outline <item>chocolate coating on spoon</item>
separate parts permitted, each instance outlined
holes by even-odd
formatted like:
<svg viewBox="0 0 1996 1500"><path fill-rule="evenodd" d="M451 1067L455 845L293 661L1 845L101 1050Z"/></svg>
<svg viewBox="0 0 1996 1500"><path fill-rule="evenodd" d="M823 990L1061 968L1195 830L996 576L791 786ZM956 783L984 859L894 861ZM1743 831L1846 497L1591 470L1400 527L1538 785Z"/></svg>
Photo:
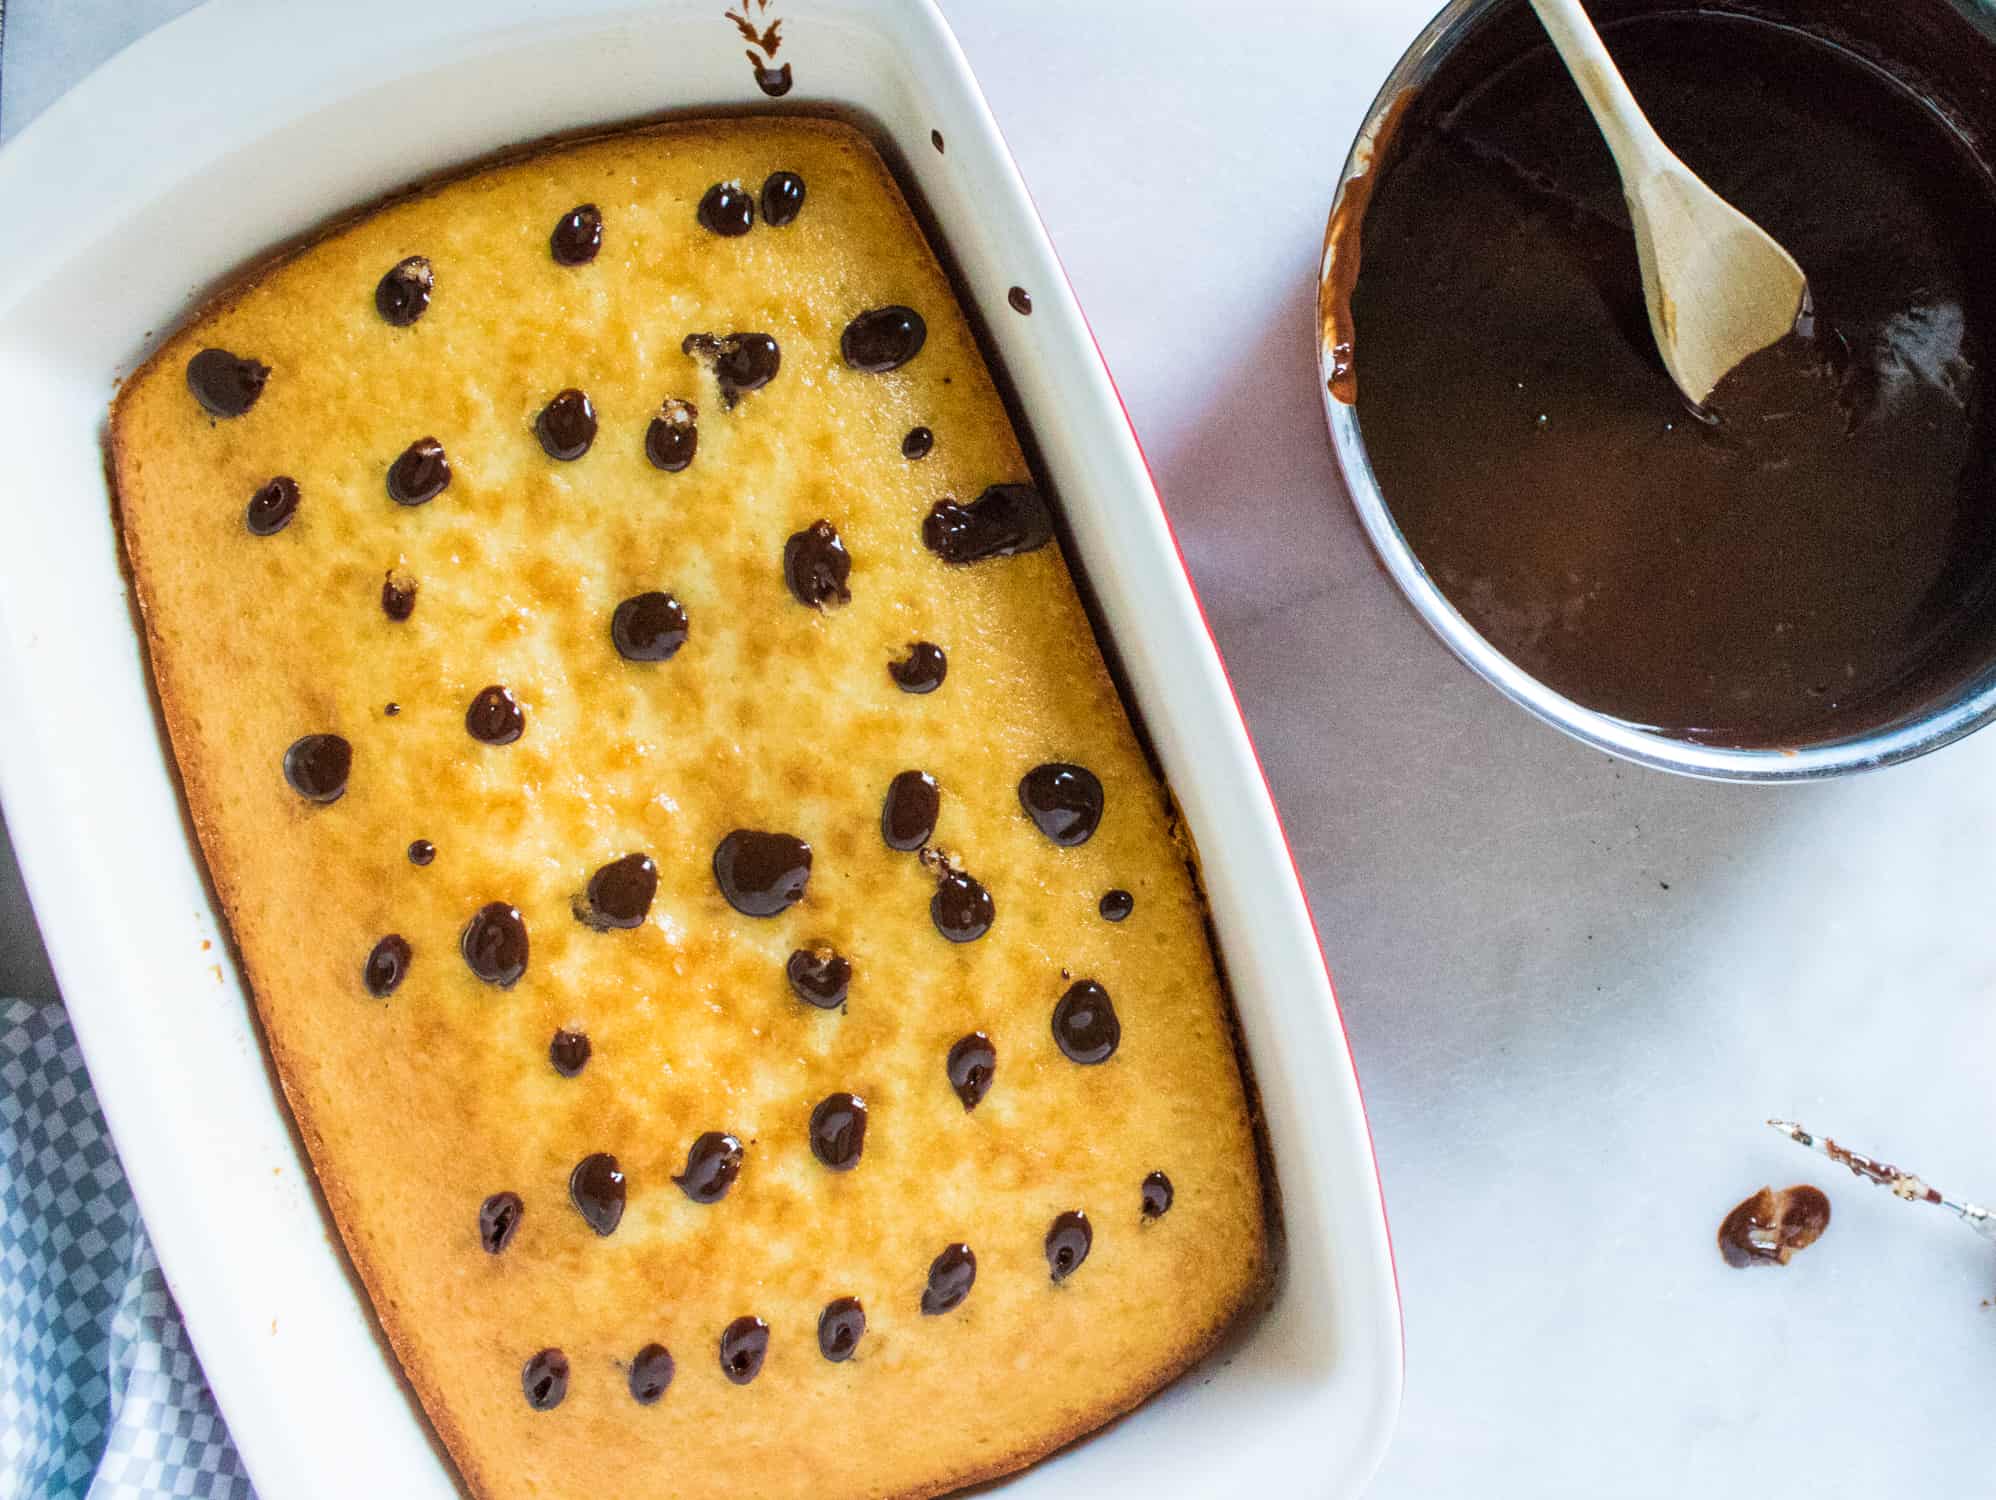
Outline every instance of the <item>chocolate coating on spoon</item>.
<svg viewBox="0 0 1996 1500"><path fill-rule="evenodd" d="M811 845L789 834L736 828L715 849L712 862L714 877L723 896L734 909L750 917L773 917L803 899L812 867Z"/></svg>

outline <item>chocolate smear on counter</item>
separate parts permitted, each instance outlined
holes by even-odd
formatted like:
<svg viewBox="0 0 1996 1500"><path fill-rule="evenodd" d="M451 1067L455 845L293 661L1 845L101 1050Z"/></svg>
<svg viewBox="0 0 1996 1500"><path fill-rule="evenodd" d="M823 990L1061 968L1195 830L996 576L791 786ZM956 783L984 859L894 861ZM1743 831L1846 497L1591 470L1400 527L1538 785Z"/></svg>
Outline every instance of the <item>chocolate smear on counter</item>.
<svg viewBox="0 0 1996 1500"><path fill-rule="evenodd" d="M460 937L460 953L476 978L500 988L509 988L523 976L528 965L529 945L527 929L519 909L505 902L495 901L482 906L468 922Z"/></svg>
<svg viewBox="0 0 1996 1500"><path fill-rule="evenodd" d="M225 419L238 417L248 412L257 402L271 373L269 368L253 358L242 358L219 348L205 348L192 357L186 368L186 383L197 402L213 417Z"/></svg>
<svg viewBox="0 0 1996 1500"><path fill-rule="evenodd" d="M443 492L452 481L452 469L443 447L435 437L424 437L410 444L388 469L386 479L387 493L397 504L411 507L425 504Z"/></svg>
<svg viewBox="0 0 1996 1500"><path fill-rule="evenodd" d="M910 642L906 657L888 663L888 670L896 685L904 692L921 695L932 692L942 685L947 673L947 659L942 647L926 641Z"/></svg>
<svg viewBox="0 0 1996 1500"><path fill-rule="evenodd" d="M709 1131L700 1135L689 1148L683 1171L672 1179L691 1201L704 1205L716 1203L725 1197L739 1176L745 1156L744 1146L739 1139L725 1132Z"/></svg>
<svg viewBox="0 0 1996 1500"><path fill-rule="evenodd" d="M592 1045L588 1036L579 1030L562 1029L555 1032L550 1041L548 1054L550 1063L556 1072L566 1078L576 1077L582 1072L592 1054Z"/></svg>
<svg viewBox="0 0 1996 1500"><path fill-rule="evenodd" d="M658 887L658 873L654 861L644 853L631 853L605 864L595 871L588 884L585 909L578 913L588 925L598 930L639 928L644 922Z"/></svg>
<svg viewBox="0 0 1996 1500"><path fill-rule="evenodd" d="M522 1370L522 1387L528 1403L535 1411L547 1411L559 1406L567 1393L570 1370L568 1358L558 1348L546 1348L537 1353L528 1360Z"/></svg>
<svg viewBox="0 0 1996 1500"><path fill-rule="evenodd" d="M933 835L940 810L940 792L936 779L924 770L907 770L896 775L891 782L883 802L880 824L882 838L889 848L903 852L912 852L926 845Z"/></svg>
<svg viewBox="0 0 1996 1500"><path fill-rule="evenodd" d="M352 747L347 740L337 734L321 733L302 737L291 744L283 757L283 775L295 792L313 803L327 804L337 801L346 791L352 760Z"/></svg>
<svg viewBox="0 0 1996 1500"><path fill-rule="evenodd" d="M1092 1246L1092 1228L1085 1214L1077 1210L1062 1213L1054 1219L1045 1238L1044 1249L1051 1280L1057 1284L1066 1280L1086 1259Z"/></svg>
<svg viewBox="0 0 1996 1500"><path fill-rule="evenodd" d="M1078 765L1055 762L1037 765L1019 782L1018 797L1023 808L1042 833L1059 846L1073 847L1087 842L1099 825L1103 815L1105 799L1102 783L1094 773Z"/></svg>
<svg viewBox="0 0 1996 1500"><path fill-rule="evenodd" d="M1062 1053L1077 1064L1092 1065L1103 1063L1116 1052L1120 1039L1120 1023L1107 990L1095 980L1085 979L1072 984L1057 1003L1052 1014L1052 1033Z"/></svg>
<svg viewBox="0 0 1996 1500"><path fill-rule="evenodd" d="M990 486L968 507L948 498L936 502L921 526L924 545L948 563L964 564L1035 551L1052 540L1052 518L1043 497L1031 484L1001 484Z"/></svg>
<svg viewBox="0 0 1996 1500"><path fill-rule="evenodd" d="M799 174L789 171L777 171L766 178L760 191L760 206L765 225L775 228L786 227L795 221L803 208L806 198L806 187L803 179Z"/></svg>
<svg viewBox="0 0 1996 1500"><path fill-rule="evenodd" d="M483 689L472 701L465 714L465 729L470 736L484 744L502 746L516 742L524 733L525 722L524 709L510 689L502 685L494 684Z"/></svg>
<svg viewBox="0 0 1996 1500"><path fill-rule="evenodd" d="M743 1386L755 1379L765 1361L770 1337L769 1327L762 1318L754 1316L742 1316L730 1323L719 1339L719 1357L723 1372L731 1382Z"/></svg>
<svg viewBox="0 0 1996 1500"><path fill-rule="evenodd" d="M658 413L648 426L645 439L645 450L649 463L663 472L681 472L690 466L696 456L698 443L698 408L693 402L668 396L662 403Z"/></svg>
<svg viewBox="0 0 1996 1500"><path fill-rule="evenodd" d="M1795 1254L1813 1244L1829 1226L1831 1210L1827 1196L1812 1185L1797 1185L1778 1191L1764 1187L1728 1212L1716 1235L1720 1253L1730 1267L1745 1268L1757 1265L1787 1265Z"/></svg>
<svg viewBox="0 0 1996 1500"><path fill-rule="evenodd" d="M809 1139L813 1155L824 1165L834 1171L849 1171L858 1165L863 1150L869 1111L864 1100L848 1092L838 1092L827 1096L813 1110L809 1124Z"/></svg>
<svg viewBox="0 0 1996 1500"><path fill-rule="evenodd" d="M828 520L820 518L808 527L792 534L786 542L783 560L785 579L792 594L801 604L821 610L832 604L842 605L850 602L851 593L847 583L853 562L839 534Z"/></svg>
<svg viewBox="0 0 1996 1500"><path fill-rule="evenodd" d="M615 1156L600 1152L584 1157L572 1171L569 1184L570 1199L585 1221L598 1236L607 1237L617 1229L626 1207L627 1183Z"/></svg>
<svg viewBox="0 0 1996 1500"><path fill-rule="evenodd" d="M416 255L402 260L383 275L376 287L374 301L379 316L393 327L406 327L415 323L429 308L434 285L434 276L431 264L424 256Z"/></svg>
<svg viewBox="0 0 1996 1500"><path fill-rule="evenodd" d="M641 1405L655 1405L665 1394L675 1375L675 1362L667 1349L659 1343L649 1343L633 1356L629 1370L628 1389L634 1401Z"/></svg>
<svg viewBox="0 0 1996 1500"><path fill-rule="evenodd" d="M901 367L916 357L924 347L927 332L925 320L914 309L901 305L891 305L862 312L849 323L842 333L840 344L842 356L849 367L867 373L884 373Z"/></svg>
<svg viewBox="0 0 1996 1500"><path fill-rule="evenodd" d="M921 1310L926 1315L940 1315L957 1307L967 1298L975 1282L977 1267L975 1254L968 1245L959 1242L949 1245L934 1258L929 1269L926 1285L921 1300Z"/></svg>
<svg viewBox="0 0 1996 1500"><path fill-rule="evenodd" d="M712 866L718 888L734 910L751 917L773 917L803 899L812 866L811 845L789 834L736 828L715 849Z"/></svg>
<svg viewBox="0 0 1996 1500"><path fill-rule="evenodd" d="M576 388L566 388L552 398L536 417L535 432L544 451L557 461L570 462L583 457L593 444L598 428L598 419L592 402L585 392Z"/></svg>
<svg viewBox="0 0 1996 1500"><path fill-rule="evenodd" d="M953 1044L946 1058L946 1077L967 1113L975 1109L987 1093L995 1076L997 1056L994 1044L985 1033L978 1031L966 1035Z"/></svg>
<svg viewBox="0 0 1996 1500"><path fill-rule="evenodd" d="M801 1000L820 1009L836 1009L844 1005L847 999L852 973L850 961L828 947L794 949L786 963L786 975L791 991Z"/></svg>
<svg viewBox="0 0 1996 1500"><path fill-rule="evenodd" d="M388 998L399 986L406 976L412 960L412 949L408 941L399 934L390 934L381 938L371 951L364 965L363 982L369 994L380 999Z"/></svg>
<svg viewBox="0 0 1996 1500"><path fill-rule="evenodd" d="M505 1251L517 1233L524 1211L523 1201L517 1193L510 1191L499 1191L488 1196L481 1205L478 1218L478 1229L481 1246L488 1254L497 1255Z"/></svg>
<svg viewBox="0 0 1996 1500"><path fill-rule="evenodd" d="M252 494L245 511L245 526L253 535L268 536L283 530L291 521L300 501L300 489L296 480L286 474L273 477Z"/></svg>
<svg viewBox="0 0 1996 1500"><path fill-rule="evenodd" d="M689 333L682 342L682 352L709 363L717 381L724 409L732 411L742 395L766 386L780 372L781 352L777 339L763 332L734 332L723 335L704 333Z"/></svg>
<svg viewBox="0 0 1996 1500"><path fill-rule="evenodd" d="M571 210L558 220L550 236L550 254L559 265L574 267L593 261L600 250L603 237L603 218L595 204L582 204Z"/></svg>
<svg viewBox="0 0 1996 1500"><path fill-rule="evenodd" d="M862 1304L857 1297L845 1296L830 1301L821 1312L817 1327L819 1347L824 1359L833 1362L842 1362L851 1358L867 1326Z"/></svg>

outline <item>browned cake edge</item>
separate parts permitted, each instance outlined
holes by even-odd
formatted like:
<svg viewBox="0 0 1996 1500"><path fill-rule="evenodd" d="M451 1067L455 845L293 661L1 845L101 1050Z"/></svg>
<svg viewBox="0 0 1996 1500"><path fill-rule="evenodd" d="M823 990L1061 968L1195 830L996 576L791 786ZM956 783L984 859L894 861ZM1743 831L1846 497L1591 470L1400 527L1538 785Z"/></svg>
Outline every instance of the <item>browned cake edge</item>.
<svg viewBox="0 0 1996 1500"><path fill-rule="evenodd" d="M344 210L293 241L249 260L172 325L149 356L118 384L106 432L106 473L123 562L143 629L142 648L199 852L220 903L237 963L249 982L262 1038L343 1247L426 1422L450 1454L461 1488L478 1497L492 1493L442 1391L434 1386L403 1329L400 1309L375 1271L343 1177L322 1153L323 1140L305 1100L292 1090L293 1064L263 1011L264 984L251 948L234 937L240 926L235 875L202 813L212 803L206 768L178 748L194 741L190 716L174 678L174 656L162 649L146 596L147 559L136 533L124 525L122 495L129 469L126 397L133 387L187 348L197 326L228 311L270 273L359 220L391 204L428 196L501 165L607 137L725 124L734 116L696 116L577 131L485 155L382 195L357 209ZM1262 1222L1255 1227L1255 1265L1239 1299L1144 1376L1051 1436L882 1499L926 1500L1022 1470L1098 1431L1155 1395L1211 1353L1237 1323L1264 1306L1275 1285L1270 1228L1277 1210L1264 1123L1231 995L1221 968L1225 1012L1251 1127L1262 1186ZM781 115L785 125L838 136L873 158L896 188L895 199L908 231L931 255L937 253L908 203L900 178L859 127L826 117ZM1195 892L1205 908L1204 882L1187 848ZM1206 942L1219 967L1208 908ZM981 335L978 354L991 363Z"/></svg>

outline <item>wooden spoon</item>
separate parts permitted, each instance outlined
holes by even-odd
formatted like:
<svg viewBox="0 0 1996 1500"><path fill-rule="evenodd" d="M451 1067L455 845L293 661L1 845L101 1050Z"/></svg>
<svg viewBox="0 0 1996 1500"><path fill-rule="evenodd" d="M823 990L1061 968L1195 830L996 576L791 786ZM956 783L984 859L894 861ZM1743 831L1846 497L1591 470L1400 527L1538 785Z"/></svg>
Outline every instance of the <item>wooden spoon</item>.
<svg viewBox="0 0 1996 1500"><path fill-rule="evenodd" d="M1640 109L1579 0L1532 0L1533 6L1599 126L1617 164L1635 233L1650 323L1666 368L1687 399L1700 409L1724 375L1745 358L1793 332L1807 304L1807 278L1782 246L1700 180L1664 145Z"/></svg>

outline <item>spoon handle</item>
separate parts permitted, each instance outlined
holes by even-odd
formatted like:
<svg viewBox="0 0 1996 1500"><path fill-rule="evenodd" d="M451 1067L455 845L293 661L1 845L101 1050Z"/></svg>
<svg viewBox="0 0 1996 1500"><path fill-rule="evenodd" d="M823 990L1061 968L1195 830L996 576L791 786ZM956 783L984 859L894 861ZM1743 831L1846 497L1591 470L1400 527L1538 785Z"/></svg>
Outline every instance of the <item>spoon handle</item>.
<svg viewBox="0 0 1996 1500"><path fill-rule="evenodd" d="M1628 189L1644 176L1674 165L1674 158L1645 117L1579 0L1532 0L1532 5L1601 130Z"/></svg>

